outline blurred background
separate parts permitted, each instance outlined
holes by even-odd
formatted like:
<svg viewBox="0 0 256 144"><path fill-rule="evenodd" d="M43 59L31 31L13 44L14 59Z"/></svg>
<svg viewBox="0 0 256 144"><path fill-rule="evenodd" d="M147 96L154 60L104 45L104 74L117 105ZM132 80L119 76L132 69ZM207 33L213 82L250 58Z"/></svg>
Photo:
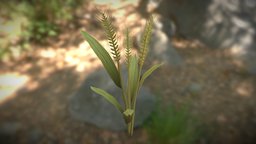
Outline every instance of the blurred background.
<svg viewBox="0 0 256 144"><path fill-rule="evenodd" d="M1 0L0 7L0 144L132 144L256 144L256 0L250 0L11 0L7 1ZM128 136L122 118L111 105L90 91L89 86L94 85L114 93L116 89L104 71L100 62L80 33L81 29L93 35L109 51L108 43L102 27L98 20L100 12L105 12L110 16L117 33L119 47L123 49L125 31L128 27L133 40L134 54L138 51L140 44L140 37L147 19L150 15L154 15L154 26L145 69L156 63L164 62L163 66L152 75L145 83L145 89L140 93L138 105L139 112L136 116L138 123L132 137Z"/></svg>

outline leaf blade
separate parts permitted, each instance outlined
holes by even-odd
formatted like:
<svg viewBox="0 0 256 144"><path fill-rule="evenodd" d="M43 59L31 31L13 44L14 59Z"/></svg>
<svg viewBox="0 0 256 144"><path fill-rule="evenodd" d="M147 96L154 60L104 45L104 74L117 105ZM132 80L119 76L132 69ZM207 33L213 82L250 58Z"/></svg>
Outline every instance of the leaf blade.
<svg viewBox="0 0 256 144"><path fill-rule="evenodd" d="M157 69L162 65L163 65L162 62L161 64L157 64L148 69L142 76L140 81L140 85L141 87L143 83L148 76L149 76Z"/></svg>
<svg viewBox="0 0 256 144"><path fill-rule="evenodd" d="M102 96L109 102L114 106L118 109L116 110L119 110L122 114L124 111L122 107L114 97L110 94L103 90L102 89L91 86L91 90L92 90L96 93Z"/></svg>
<svg viewBox="0 0 256 144"><path fill-rule="evenodd" d="M83 31L81 32L84 37L88 42L91 47L97 56L101 61L104 67L110 76L111 78L117 86L121 88L121 82L119 73L114 63L114 62L109 54L103 47L96 39L86 32Z"/></svg>
<svg viewBox="0 0 256 144"><path fill-rule="evenodd" d="M135 56L131 56L129 65L128 70L128 86L129 90L128 90L130 95L130 99L131 103L134 101L136 94L138 84L139 72L138 65L138 61L136 57Z"/></svg>

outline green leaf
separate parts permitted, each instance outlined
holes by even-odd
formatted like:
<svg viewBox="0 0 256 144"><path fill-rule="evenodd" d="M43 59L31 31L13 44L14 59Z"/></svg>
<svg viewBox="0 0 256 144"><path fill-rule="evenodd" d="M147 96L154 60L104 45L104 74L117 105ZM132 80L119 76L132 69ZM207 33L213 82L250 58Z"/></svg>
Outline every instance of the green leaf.
<svg viewBox="0 0 256 144"><path fill-rule="evenodd" d="M114 97L110 94L103 90L99 88L93 87L91 85L91 89L96 93L102 96L113 105L122 113L123 113L123 108L122 107Z"/></svg>
<svg viewBox="0 0 256 144"><path fill-rule="evenodd" d="M136 90L137 90L139 74L138 73L138 61L136 57L137 56L131 56L129 65L128 70L128 88L129 88L128 90L130 95L129 98L131 101L132 102L134 101L136 94Z"/></svg>
<svg viewBox="0 0 256 144"><path fill-rule="evenodd" d="M113 60L111 58L109 54L98 41L86 32L82 31L82 34L88 42L95 53L101 61L106 70L110 76L111 78L117 86L121 88L121 84L120 77L119 73L115 65Z"/></svg>
<svg viewBox="0 0 256 144"><path fill-rule="evenodd" d="M153 71L154 71L162 65L163 64L157 64L153 66L144 73L141 78L140 82L140 86L141 86L146 78L151 75Z"/></svg>

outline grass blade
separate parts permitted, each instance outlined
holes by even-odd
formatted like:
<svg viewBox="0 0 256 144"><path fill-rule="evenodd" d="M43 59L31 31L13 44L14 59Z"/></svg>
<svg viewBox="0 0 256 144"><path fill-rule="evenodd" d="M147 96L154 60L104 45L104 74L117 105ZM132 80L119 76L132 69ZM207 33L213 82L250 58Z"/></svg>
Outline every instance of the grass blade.
<svg viewBox="0 0 256 144"><path fill-rule="evenodd" d="M153 66L144 73L141 78L140 82L140 86L141 86L146 78L151 75L153 71L154 71L162 65L163 64L157 64Z"/></svg>
<svg viewBox="0 0 256 144"><path fill-rule="evenodd" d="M106 70L110 76L111 78L117 86L121 88L121 82L119 73L115 65L113 60L111 58L109 54L98 41L86 32L82 31L82 34L88 42L95 53L101 61Z"/></svg>
<svg viewBox="0 0 256 144"><path fill-rule="evenodd" d="M137 90L139 74L138 73L138 61L136 57L137 56L131 56L128 70L128 85L130 97L131 102L133 102L135 98L136 94L136 90Z"/></svg>
<svg viewBox="0 0 256 144"><path fill-rule="evenodd" d="M122 113L124 112L122 107L114 97L105 91L99 88L93 87L91 85L91 89L96 93L102 96L113 105Z"/></svg>

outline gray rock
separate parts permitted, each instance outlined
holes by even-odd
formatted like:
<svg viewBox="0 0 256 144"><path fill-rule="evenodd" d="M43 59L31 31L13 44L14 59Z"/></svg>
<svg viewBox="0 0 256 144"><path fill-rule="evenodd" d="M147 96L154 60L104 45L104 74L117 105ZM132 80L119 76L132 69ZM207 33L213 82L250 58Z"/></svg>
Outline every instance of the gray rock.
<svg viewBox="0 0 256 144"><path fill-rule="evenodd" d="M154 14L154 28L155 30L159 30L165 33L168 38L170 38L174 36L176 32L176 27L173 21L172 20L162 16L158 14Z"/></svg>
<svg viewBox="0 0 256 144"><path fill-rule="evenodd" d="M241 50L238 54L236 58L245 64L247 70L251 73L256 74L256 49L255 51L256 43L256 0L206 0L202 1L194 0L185 0L181 1L173 0L162 0L158 7L156 11L162 15L174 21L178 28L178 33L185 36L189 38L198 39L209 47L214 48L237 48Z"/></svg>
<svg viewBox="0 0 256 144"><path fill-rule="evenodd" d="M154 26L150 43L149 44L149 51L148 56L146 61L150 63L152 63L156 61L159 63L163 63L168 66L180 66L184 64L183 60L179 54L177 52L171 43L169 37L173 36L173 30L171 22L169 24L168 20L158 15L157 14L154 20ZM137 35L136 40L138 46L140 44L142 32L141 33Z"/></svg>
<svg viewBox="0 0 256 144"><path fill-rule="evenodd" d="M79 90L72 96L69 102L69 110L72 117L78 120L89 123L93 124L101 128L104 128L112 130L122 130L127 129L122 115L113 105L108 102L101 96L93 92L90 88L90 86L95 86L101 88L105 90L114 96L115 96L118 101L123 104L122 102L121 93L120 89L116 87L109 77L106 71L101 69L89 75L81 86ZM137 103L135 121L135 126L141 125L144 121L150 115L153 110L156 101L154 96L151 94L147 88L142 87L137 99Z"/></svg>
<svg viewBox="0 0 256 144"><path fill-rule="evenodd" d="M160 30L157 29L152 32L152 36L151 41L149 47L149 53L148 55L149 61L155 61L162 62L166 65L171 66L179 66L183 64L183 61L181 57L174 48L171 43L169 39L165 33Z"/></svg>

